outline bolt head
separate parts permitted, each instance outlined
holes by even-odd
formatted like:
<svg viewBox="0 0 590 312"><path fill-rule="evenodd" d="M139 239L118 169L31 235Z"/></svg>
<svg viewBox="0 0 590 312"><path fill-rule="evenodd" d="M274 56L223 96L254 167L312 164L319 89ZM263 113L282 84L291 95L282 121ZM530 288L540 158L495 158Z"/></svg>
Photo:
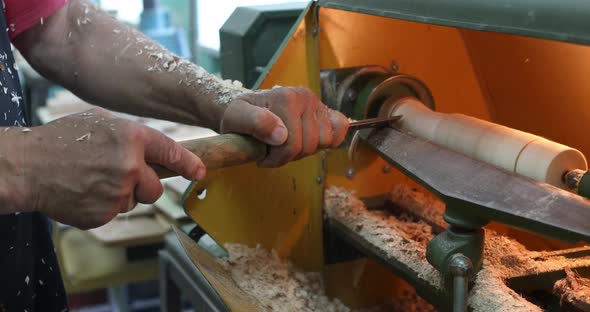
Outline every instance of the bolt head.
<svg viewBox="0 0 590 312"><path fill-rule="evenodd" d="M348 89L346 93L346 97L348 101L355 101L357 98L357 92L353 89Z"/></svg>
<svg viewBox="0 0 590 312"><path fill-rule="evenodd" d="M392 61L390 67L390 69L394 72L398 72L398 71L400 67L399 63L395 61Z"/></svg>
<svg viewBox="0 0 590 312"><path fill-rule="evenodd" d="M346 177L350 179L351 179L355 176L356 172L354 168L348 168L346 171Z"/></svg>

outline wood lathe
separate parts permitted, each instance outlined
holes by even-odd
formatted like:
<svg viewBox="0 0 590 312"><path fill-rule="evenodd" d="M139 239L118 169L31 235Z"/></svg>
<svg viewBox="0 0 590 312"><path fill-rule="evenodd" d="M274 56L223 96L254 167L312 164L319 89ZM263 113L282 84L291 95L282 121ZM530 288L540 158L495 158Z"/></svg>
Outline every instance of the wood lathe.
<svg viewBox="0 0 590 312"><path fill-rule="evenodd" d="M402 117L393 127L360 130L349 140L350 146L323 152L277 169L259 169L253 163L211 171L207 179L194 184L185 196L185 211L198 225L198 233L207 233L218 245L237 244L264 249L304 271L321 272L325 294L352 309L401 304L410 297L416 305L431 304L429 311L588 311L589 302L581 287L590 276L590 179L585 155L590 155L590 143L583 129L590 123L589 96L583 74L590 71L590 38L587 34L590 6L567 0L556 4L520 0L483 2L447 1L442 2L394 0L386 1L321 0L310 4L257 83L257 88L271 88L276 85L300 85L313 89L327 105L355 120L379 117ZM249 293L247 286L236 292L266 303L265 293ZM228 289L213 289L224 300ZM198 263L211 263L191 258L200 270L208 270ZM385 309L385 311L412 311L416 308ZM240 311L236 305L227 304L227 310Z"/></svg>

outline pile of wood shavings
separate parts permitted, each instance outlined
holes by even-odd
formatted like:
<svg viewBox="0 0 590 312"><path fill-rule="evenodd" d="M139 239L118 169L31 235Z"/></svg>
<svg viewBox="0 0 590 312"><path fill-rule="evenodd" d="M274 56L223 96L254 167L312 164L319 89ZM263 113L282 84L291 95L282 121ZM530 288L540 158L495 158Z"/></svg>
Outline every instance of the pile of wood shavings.
<svg viewBox="0 0 590 312"><path fill-rule="evenodd" d="M445 228L449 225L443 220L443 216L445 209L445 204L432 195L428 195L413 188L406 184L397 184L389 194L389 200L394 203L406 208L407 210L411 210L414 215L429 221L441 228Z"/></svg>
<svg viewBox="0 0 590 312"><path fill-rule="evenodd" d="M383 211L368 211L362 202L347 189L336 187L330 187L325 191L326 213L330 218L339 222L356 232L373 245L377 246L381 251L385 252L388 258L402 262L420 278L439 289L443 287L442 275L426 261L425 255L427 242L433 238L431 226L422 221L415 222L411 220L388 215Z"/></svg>
<svg viewBox="0 0 590 312"><path fill-rule="evenodd" d="M501 236L492 231L486 231L485 235L484 256L482 269L478 272L476 281L470 295L469 304L475 311L543 311L541 308L528 301L506 285L504 281L512 277L519 276L540 274L546 272L563 270L564 263L574 266L585 266L590 265L590 259L585 258L575 259L567 259L562 256L555 256L548 252L537 252L527 250L525 246L507 237Z"/></svg>
<svg viewBox="0 0 590 312"><path fill-rule="evenodd" d="M330 300L325 294L323 280L319 273L305 272L298 270L288 261L280 259L275 252L270 252L259 246L252 248L238 244L225 244L225 248L229 253L229 258L219 260L226 270L231 273L232 277L239 287L247 294L258 299L263 306L267 307L269 311L284 311L288 312L305 311L346 312L352 311L337 299Z"/></svg>
<svg viewBox="0 0 590 312"><path fill-rule="evenodd" d="M359 234L366 240L391 258L396 259L405 264L416 273L418 277L440 288L442 284L441 275L424 260L426 244L433 236L425 223L408 221L404 217L398 218L386 215L383 211L370 211L348 190L334 187L326 190L326 211L329 217L342 223ZM550 253L529 251L521 244L507 237L501 236L490 230L486 230L485 238L483 267L478 273L468 300L469 307L474 311L542 311L541 308L528 301L506 285L505 280L512 277L558 270L563 266L564 257L549 257ZM393 202L413 211L418 210L416 214L424 217L434 224L439 224L443 213L442 204L421 195L418 191L405 186L395 187L390 197ZM570 260L571 265L585 265L590 259Z"/></svg>
<svg viewBox="0 0 590 312"><path fill-rule="evenodd" d="M577 273L566 267L566 278L558 281L554 284L553 293L561 298L562 302L566 302L583 311L590 311L590 279L580 277Z"/></svg>
<svg viewBox="0 0 590 312"><path fill-rule="evenodd" d="M468 305L475 311L496 311L500 312L525 311L542 311L542 309L527 300L506 285L504 281L508 277L516 275L520 272L531 270L534 265L534 261L531 257L527 255L527 249L522 245L506 237L498 235L491 231L486 231L485 235L484 256L482 269L477 273L477 277L468 299Z"/></svg>

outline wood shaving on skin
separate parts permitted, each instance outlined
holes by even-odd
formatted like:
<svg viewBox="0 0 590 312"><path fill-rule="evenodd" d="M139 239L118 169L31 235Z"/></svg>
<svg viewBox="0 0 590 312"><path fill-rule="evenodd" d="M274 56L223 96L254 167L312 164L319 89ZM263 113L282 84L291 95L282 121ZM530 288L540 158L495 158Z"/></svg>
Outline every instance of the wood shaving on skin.
<svg viewBox="0 0 590 312"><path fill-rule="evenodd" d="M323 281L320 273L306 272L298 270L288 261L280 259L275 252L269 252L260 246L253 248L238 244L225 244L225 248L229 253L229 258L219 260L224 267L231 275L238 286L247 294L255 298L270 311L284 311L288 312L307 311L347 312L351 310L337 299L330 299L325 295Z"/></svg>
<svg viewBox="0 0 590 312"><path fill-rule="evenodd" d="M82 11L80 15L76 20L77 25L80 26L88 24L92 21L89 17L89 14L91 7L93 11L95 11L99 9L97 7L93 5L89 5L88 3L83 3L82 6L83 7Z"/></svg>
<svg viewBox="0 0 590 312"><path fill-rule="evenodd" d="M158 44L147 40L143 38L140 38L136 41L140 43L145 42L145 44L138 50L137 55L146 53L151 61L145 71L157 73L167 73L177 71L181 73L184 77L179 82L179 84L194 88L199 92L204 92L215 95L219 105L227 105L236 98L241 95L253 91L244 88L240 81L224 80L216 76L209 73L201 67L193 63L174 54Z"/></svg>
<svg viewBox="0 0 590 312"><path fill-rule="evenodd" d="M136 29L130 28L119 29L114 27L111 31L118 38L125 37L128 43L122 48L117 60L127 53L130 48L134 50L131 55L138 56L145 55L144 57L147 61L145 65L145 71L155 74L163 74L175 72L182 74L177 84L192 88L197 93L202 93L213 95L218 105L226 105L242 94L253 92L251 90L244 88L240 81L224 80L215 75L209 73L201 67L173 53L165 48L160 44L148 38ZM119 47L120 40L113 40L114 47Z"/></svg>

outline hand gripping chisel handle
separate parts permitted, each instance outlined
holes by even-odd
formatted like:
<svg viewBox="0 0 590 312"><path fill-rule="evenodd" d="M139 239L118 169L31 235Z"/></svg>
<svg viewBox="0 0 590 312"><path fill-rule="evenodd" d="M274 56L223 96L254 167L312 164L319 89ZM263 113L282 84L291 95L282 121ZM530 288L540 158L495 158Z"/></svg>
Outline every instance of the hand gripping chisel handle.
<svg viewBox="0 0 590 312"><path fill-rule="evenodd" d="M200 158L209 170L235 166L262 160L267 156L268 148L266 144L248 136L236 134L225 134L221 135L179 142L185 148ZM349 131L358 130L362 128L373 127L386 126L399 119L399 117L378 118L368 119L350 122ZM158 165L151 164L158 176L162 179L177 176L178 174L168 169Z"/></svg>

